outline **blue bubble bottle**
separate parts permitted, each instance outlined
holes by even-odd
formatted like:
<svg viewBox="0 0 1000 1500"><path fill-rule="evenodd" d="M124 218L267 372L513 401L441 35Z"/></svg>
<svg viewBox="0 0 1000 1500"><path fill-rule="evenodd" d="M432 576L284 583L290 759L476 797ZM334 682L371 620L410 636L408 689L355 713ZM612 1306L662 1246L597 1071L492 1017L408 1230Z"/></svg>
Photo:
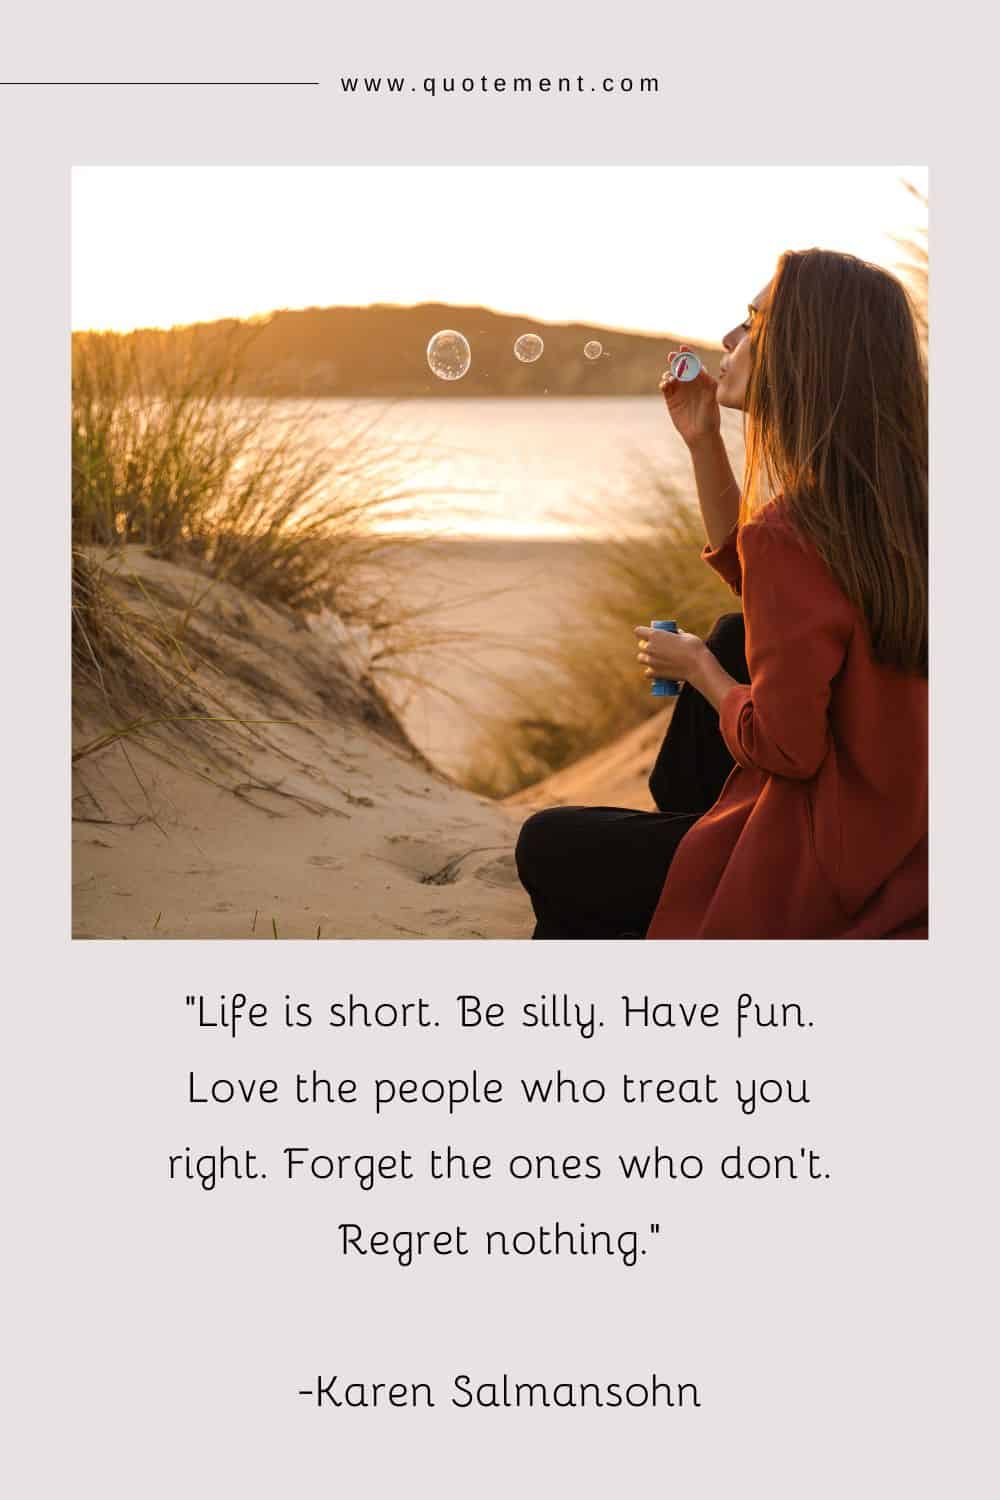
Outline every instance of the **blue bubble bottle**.
<svg viewBox="0 0 1000 1500"><path fill-rule="evenodd" d="M680 684L677 680L657 677L652 681L651 692L653 696L663 697L676 696L680 690ZM677 623L673 620L651 620L651 628L677 633Z"/></svg>

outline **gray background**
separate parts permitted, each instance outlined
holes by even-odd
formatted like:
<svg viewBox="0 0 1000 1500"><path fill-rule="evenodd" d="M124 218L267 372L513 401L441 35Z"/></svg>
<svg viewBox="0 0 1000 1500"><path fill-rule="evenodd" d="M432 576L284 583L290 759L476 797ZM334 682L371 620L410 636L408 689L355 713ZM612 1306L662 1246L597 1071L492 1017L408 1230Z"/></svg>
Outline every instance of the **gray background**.
<svg viewBox="0 0 1000 1500"><path fill-rule="evenodd" d="M4 64L6 78L319 76L318 91L0 89L5 357L0 364L9 568L3 598L9 700L17 710L4 738L8 853L4 1199L9 1223L7 1409L15 1439L5 1460L16 1496L397 1495L677 1494L978 1496L993 1492L984 1443L991 1403L985 1338L992 902L988 761L995 710L983 653L992 625L992 208L983 174L980 57L952 9L935 32L888 8L840 7L835 26L801 6L737 12L617 5L606 23L564 7L366 9L179 4L152 16L108 4L64 20L42 11L25 20ZM66 596L69 195L72 162L722 163L930 161L934 207L934 575L933 936L929 945L572 945L538 951L528 944L71 945L69 931ZM168 1150L232 1138L353 1149L331 1122L285 1110L194 1126L181 1103L185 1067L223 1055L231 1071L280 1071L315 1059L343 1072L490 1070L505 1078L546 1062L611 1077L624 1065L654 1074L750 1071L809 1076L817 1103L742 1125L732 1108L644 1127L612 1109L470 1116L448 1130L435 1114L406 1121L407 1145L452 1137L472 1148L612 1150L654 1138L710 1152L715 1140L817 1144L830 1158L832 1181L772 1190L705 1183L671 1188L389 1188L366 1197L325 1186L209 1194L167 1185L161 1165ZM610 1004L627 988L667 998L803 1000L818 1023L804 1038L736 1050L720 1038L544 1042L518 1032L349 1041L339 1032L293 1044L270 1034L230 1049L195 1045L181 997L243 987L257 995L447 997L466 989L514 1002L557 988ZM319 1371L438 1381L463 1368L553 1379L660 1373L699 1381L706 1405L696 1413L317 1413L293 1393ZM340 1263L329 1233L340 1216L415 1223L530 1221L557 1214L598 1224L662 1222L660 1242L635 1272L587 1261ZM672 81L673 99L605 98L344 99L330 84L341 72L476 73L657 72ZM357 1123L351 1136L401 1145L404 1125ZM740 254L738 223L718 256Z"/></svg>

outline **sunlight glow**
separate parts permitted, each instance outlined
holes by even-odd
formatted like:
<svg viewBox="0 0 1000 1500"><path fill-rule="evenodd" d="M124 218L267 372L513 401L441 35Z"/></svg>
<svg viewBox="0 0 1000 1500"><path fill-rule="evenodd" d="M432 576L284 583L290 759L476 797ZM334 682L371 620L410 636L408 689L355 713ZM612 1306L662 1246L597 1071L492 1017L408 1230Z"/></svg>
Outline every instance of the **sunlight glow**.
<svg viewBox="0 0 1000 1500"><path fill-rule="evenodd" d="M125 329L264 314L276 308L437 301L474 304L551 321L573 321L716 340L769 276L780 250L820 244L892 266L899 255L890 235L907 236L927 221L921 205L902 186L904 178L926 193L927 171L920 167L83 167L73 172L73 327Z"/></svg>

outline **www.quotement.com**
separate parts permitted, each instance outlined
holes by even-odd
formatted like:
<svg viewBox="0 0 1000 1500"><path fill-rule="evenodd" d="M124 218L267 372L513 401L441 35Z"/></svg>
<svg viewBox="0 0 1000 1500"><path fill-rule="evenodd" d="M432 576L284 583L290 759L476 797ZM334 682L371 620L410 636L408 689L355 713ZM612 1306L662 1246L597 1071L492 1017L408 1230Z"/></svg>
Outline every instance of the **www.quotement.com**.
<svg viewBox="0 0 1000 1500"><path fill-rule="evenodd" d="M340 76L341 92L398 94L419 91L434 97L442 95L498 93L525 94L543 94L622 93L659 94L661 82L657 76L605 76L598 80L588 81L583 75L567 76L529 76L495 77L482 74L477 76L439 75L425 76L417 82L398 75Z"/></svg>

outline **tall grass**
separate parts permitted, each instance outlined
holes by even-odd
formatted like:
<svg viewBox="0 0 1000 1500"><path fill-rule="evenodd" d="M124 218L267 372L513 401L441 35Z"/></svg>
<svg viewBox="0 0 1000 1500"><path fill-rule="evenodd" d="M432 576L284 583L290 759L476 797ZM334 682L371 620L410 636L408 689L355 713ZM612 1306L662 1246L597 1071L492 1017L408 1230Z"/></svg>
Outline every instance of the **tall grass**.
<svg viewBox="0 0 1000 1500"><path fill-rule="evenodd" d="M321 450L308 435L309 411L286 421L267 401L239 397L237 387L247 332L237 329L204 346L166 333L146 342L105 334L76 335L73 345L72 428L72 600L75 706L91 721L103 719L102 731L75 752L77 757L105 744L172 726L188 737L233 738L226 680L191 643L190 619L218 581L238 586L268 604L301 614L329 609L369 639L372 659L401 650L408 632L383 561L399 540L375 524L386 509L406 501L404 456L380 438L376 420L355 409ZM146 594L140 578L131 575L124 548L135 545L203 573L206 585L183 608L163 609L148 597L130 605L128 594ZM377 717L389 717L380 697L369 684Z"/></svg>
<svg viewBox="0 0 1000 1500"><path fill-rule="evenodd" d="M372 419L348 415L332 443L319 451L308 437L309 412L283 422L268 402L238 396L237 388L246 335L233 334L194 353L190 341L163 339L152 354L125 337L85 333L74 338L73 356L72 445L73 538L76 543L116 549L133 542L174 560L196 560L212 575L249 590L266 602L306 611L330 607L346 618L365 613L357 587L359 568L391 543L372 523L377 514L404 498L399 455L378 440Z"/></svg>
<svg viewBox="0 0 1000 1500"><path fill-rule="evenodd" d="M738 601L700 557L705 538L699 513L670 482L648 467L636 474L636 499L627 509L646 519L634 531L602 545L592 559L586 614L541 645L523 680L506 684L506 705L485 722L460 781L481 795L501 798L532 784L618 737L662 707L662 701L653 697L637 663L633 627L655 618L676 618L683 628L704 636L720 614L738 608Z"/></svg>
<svg viewBox="0 0 1000 1500"><path fill-rule="evenodd" d="M227 700L224 684L161 609L135 609L129 605L105 563L90 549L72 548L72 613L71 646L75 719L103 719L103 728L75 745L72 755L74 765L113 744L124 748L126 740L162 740L164 731L180 731L182 739L198 745L200 766L207 772L223 772L240 758L231 730L237 727L243 742L257 737L256 722L236 715ZM221 744L218 731L223 724L229 730L228 743Z"/></svg>
<svg viewBox="0 0 1000 1500"><path fill-rule="evenodd" d="M915 185L904 179L902 185L920 206L922 222L907 236L896 235L892 237L903 257L898 270L908 288L926 359L928 350L929 334L929 248L927 223L928 199Z"/></svg>

